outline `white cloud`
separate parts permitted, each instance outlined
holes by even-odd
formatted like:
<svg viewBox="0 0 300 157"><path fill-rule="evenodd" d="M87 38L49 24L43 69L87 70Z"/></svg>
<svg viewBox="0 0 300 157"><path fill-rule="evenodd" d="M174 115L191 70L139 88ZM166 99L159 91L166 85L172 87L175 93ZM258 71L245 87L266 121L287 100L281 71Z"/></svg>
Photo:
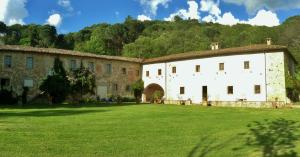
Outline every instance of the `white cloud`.
<svg viewBox="0 0 300 157"><path fill-rule="evenodd" d="M60 14L53 14L52 16L51 14L47 20L47 24L57 27L59 27L62 22L62 18Z"/></svg>
<svg viewBox="0 0 300 157"><path fill-rule="evenodd" d="M221 11L218 6L219 2L216 3L212 0L201 0L200 3L200 11L205 12L207 12L212 15L217 16L221 14Z"/></svg>
<svg viewBox="0 0 300 157"><path fill-rule="evenodd" d="M137 20L142 21L151 21L151 18L145 15L138 15Z"/></svg>
<svg viewBox="0 0 300 157"><path fill-rule="evenodd" d="M211 0L201 0L200 3L200 10L203 12L207 12L209 15L206 16L201 20L207 22L219 23L225 25L231 25L229 26L235 25L239 23L254 25L259 26L269 26L267 27L278 26L280 23L277 14L271 11L262 10L258 11L258 12L255 17L248 19L247 21L238 19L233 16L231 12L227 12L222 15L222 13L218 6L219 2L215 2Z"/></svg>
<svg viewBox="0 0 300 157"><path fill-rule="evenodd" d="M26 9L25 5L27 1L25 0L0 0L0 21L2 21L8 25L19 24L24 24L23 18L27 17L28 13Z"/></svg>
<svg viewBox="0 0 300 157"><path fill-rule="evenodd" d="M260 10L255 17L251 18L246 21L244 20L240 20L234 17L231 12L224 13L223 16L219 16L215 17L216 16L209 15L203 18L202 21L208 22L219 23L225 25L230 25L230 26L238 24L238 23L247 24L258 26L266 26L270 27L277 26L280 24L279 20L276 14L270 11L262 10Z"/></svg>
<svg viewBox="0 0 300 157"><path fill-rule="evenodd" d="M72 12L74 10L71 4L71 1L69 0L58 0L58 5L62 6L63 7L69 11Z"/></svg>
<svg viewBox="0 0 300 157"><path fill-rule="evenodd" d="M271 12L273 11L260 10L254 18L252 18L245 22L245 23L253 25L262 26L267 26L269 27L276 26L280 25L280 23L276 13Z"/></svg>
<svg viewBox="0 0 300 157"><path fill-rule="evenodd" d="M231 3L239 5L244 5L246 8L248 12L248 13L253 14L262 9L265 9L273 11L277 10L281 10L286 9L284 10L291 9L295 9L300 8L300 0L223 0L224 2Z"/></svg>
<svg viewBox="0 0 300 157"><path fill-rule="evenodd" d="M195 1L188 1L189 8L188 10L182 9L181 9L175 13L172 14L168 17L163 19L166 21L170 21L174 20L175 15L176 16L179 16L184 19L193 19L200 20L200 13L198 9L199 6L198 5Z"/></svg>
<svg viewBox="0 0 300 157"><path fill-rule="evenodd" d="M153 15L156 15L158 8L160 5L166 8L168 7L168 3L172 1L173 0L139 0L141 5L143 5L145 8L145 13L149 13Z"/></svg>

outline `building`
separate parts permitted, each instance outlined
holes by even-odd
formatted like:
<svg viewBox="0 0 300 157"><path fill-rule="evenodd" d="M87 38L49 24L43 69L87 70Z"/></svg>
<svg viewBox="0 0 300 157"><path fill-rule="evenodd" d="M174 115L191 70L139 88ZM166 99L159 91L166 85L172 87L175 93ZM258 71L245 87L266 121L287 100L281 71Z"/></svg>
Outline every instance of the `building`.
<svg viewBox="0 0 300 157"><path fill-rule="evenodd" d="M143 102L152 102L154 92L159 90L165 103L176 104L185 103L218 105L222 106L230 104L236 106L262 106L262 104L270 105L275 102L281 104L286 104L289 100L287 96L285 75L294 75L296 61L285 46L272 45L269 39L267 44L255 45L232 48L220 49L217 43L212 44L212 50L197 52L193 52L183 53L149 59L143 59L98 55L73 51L56 49L36 48L21 46L0 46L0 76L1 88L10 88L20 94L25 86L30 88L30 97L32 98L40 93L38 88L43 79L48 75L51 70L55 58L58 57L63 61L65 68L71 71L77 68L81 63L96 73L96 95L101 98L105 98L111 95L120 95L124 97L133 97L132 92L130 90L130 85L137 80L142 78L144 82L145 88L143 96Z"/></svg>
<svg viewBox="0 0 300 157"><path fill-rule="evenodd" d="M296 61L285 46L271 45L270 40L266 45L255 45L243 47L220 49L218 44L212 44L212 50L208 51L184 53L148 59L143 62L143 73L142 77L145 83L145 90L143 98L143 102L151 101L153 93L160 90L166 103L176 104L181 103L206 104L223 106L227 105L240 106L251 106L255 107L263 104L270 105L275 102L285 105L288 101L285 80L285 75L294 75L295 71L295 65Z"/></svg>
<svg viewBox="0 0 300 157"><path fill-rule="evenodd" d="M12 89L17 95L21 95L24 86L29 88L29 99L33 98L40 93L39 86L51 71L55 58L58 56L63 63L65 69L69 72L79 67L81 63L86 67L95 72L96 80L96 95L101 98L105 98L111 95L121 95L125 97L132 97L132 93L130 90L130 85L137 80L140 79L141 63L140 59L122 57L97 55L88 53L82 53L74 51L63 50L55 49L37 48L21 46L14 46L2 45L0 48L0 89L5 88Z"/></svg>

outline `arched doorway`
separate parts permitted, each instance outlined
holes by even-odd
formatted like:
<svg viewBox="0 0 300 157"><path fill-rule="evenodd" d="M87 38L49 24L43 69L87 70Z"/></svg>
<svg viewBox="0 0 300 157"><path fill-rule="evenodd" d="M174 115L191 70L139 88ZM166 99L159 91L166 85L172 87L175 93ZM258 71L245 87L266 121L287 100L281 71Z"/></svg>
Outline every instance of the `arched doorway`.
<svg viewBox="0 0 300 157"><path fill-rule="evenodd" d="M160 85L156 84L149 84L144 90L144 94L146 98L146 100L145 98L146 102L150 102L153 103L156 99L160 99L164 96L164 92L163 88Z"/></svg>

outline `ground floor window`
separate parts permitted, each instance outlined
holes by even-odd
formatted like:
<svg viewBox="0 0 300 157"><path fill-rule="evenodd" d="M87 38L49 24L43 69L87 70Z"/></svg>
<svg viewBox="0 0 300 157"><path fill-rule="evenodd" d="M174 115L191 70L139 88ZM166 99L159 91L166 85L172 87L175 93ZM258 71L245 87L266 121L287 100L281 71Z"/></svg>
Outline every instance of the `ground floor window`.
<svg viewBox="0 0 300 157"><path fill-rule="evenodd" d="M0 78L0 84L1 82L0 87L0 89L5 89L9 88L10 84L10 79L4 78Z"/></svg>
<svg viewBox="0 0 300 157"><path fill-rule="evenodd" d="M27 87L33 87L33 80L31 79L25 79L24 81L24 85L22 86Z"/></svg>
<svg viewBox="0 0 300 157"><path fill-rule="evenodd" d="M227 93L231 95L233 94L233 86L228 86L227 89Z"/></svg>
<svg viewBox="0 0 300 157"><path fill-rule="evenodd" d="M184 87L180 87L180 94L185 94L185 88Z"/></svg>
<svg viewBox="0 0 300 157"><path fill-rule="evenodd" d="M255 94L260 94L261 93L261 89L260 85L255 85L254 90Z"/></svg>

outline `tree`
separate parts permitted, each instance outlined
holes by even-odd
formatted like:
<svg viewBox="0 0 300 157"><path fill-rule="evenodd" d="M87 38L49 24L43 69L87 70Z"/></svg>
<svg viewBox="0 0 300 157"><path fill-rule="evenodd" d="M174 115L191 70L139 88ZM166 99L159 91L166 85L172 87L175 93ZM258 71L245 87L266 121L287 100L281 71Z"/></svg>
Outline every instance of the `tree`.
<svg viewBox="0 0 300 157"><path fill-rule="evenodd" d="M66 72L64 68L62 63L59 58L55 58L54 63L51 74L47 76L47 77L42 83L39 88L42 91L49 95L50 98L52 103L54 104L61 103L65 100L67 96L70 92L70 82L67 77L66 74Z"/></svg>
<svg viewBox="0 0 300 157"><path fill-rule="evenodd" d="M90 94L94 94L95 89L96 85L95 80L95 74L89 70L90 69L84 67L82 63L81 64L80 68L74 71L73 70L73 75L69 76L69 78L71 86L71 93L73 96L73 98L77 97L79 93L80 97L80 101L81 99L82 101L83 95Z"/></svg>
<svg viewBox="0 0 300 157"><path fill-rule="evenodd" d="M141 80L139 80L132 84L131 88L134 93L134 96L136 100L136 103L140 103L141 102L142 94L144 90L144 84L143 80L139 79Z"/></svg>

